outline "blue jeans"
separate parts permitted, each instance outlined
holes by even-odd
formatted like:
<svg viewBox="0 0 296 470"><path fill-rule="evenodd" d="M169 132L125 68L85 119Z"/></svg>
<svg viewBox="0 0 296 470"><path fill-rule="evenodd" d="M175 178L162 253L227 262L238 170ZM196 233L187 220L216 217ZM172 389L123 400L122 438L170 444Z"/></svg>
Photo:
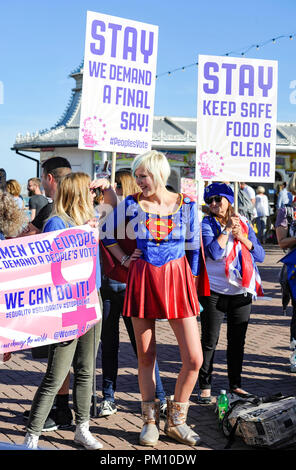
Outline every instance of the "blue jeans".
<svg viewBox="0 0 296 470"><path fill-rule="evenodd" d="M258 232L257 236L260 242L261 243L265 243L266 238L267 226L267 216L261 216L256 218L256 223Z"/></svg>
<svg viewBox="0 0 296 470"><path fill-rule="evenodd" d="M102 388L103 398L114 402L114 394L116 390L116 383L118 372L119 331L119 321L123 308L126 285L103 277L101 289L100 289L103 302L103 318L101 338L102 368L103 383ZM156 391L156 396L161 402L165 402L165 394L159 372L158 364L156 360L155 367ZM137 357L137 350L133 327L131 318L127 317L123 317L124 322L135 354Z"/></svg>

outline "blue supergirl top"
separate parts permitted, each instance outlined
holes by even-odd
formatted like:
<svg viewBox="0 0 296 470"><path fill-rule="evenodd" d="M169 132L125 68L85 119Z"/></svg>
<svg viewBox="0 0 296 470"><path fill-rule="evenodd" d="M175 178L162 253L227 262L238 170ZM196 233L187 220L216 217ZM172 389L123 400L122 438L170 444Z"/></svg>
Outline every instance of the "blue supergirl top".
<svg viewBox="0 0 296 470"><path fill-rule="evenodd" d="M180 202L176 211L165 216L161 216L157 214L149 212L143 209L140 199L140 193L129 196L122 201L108 217L101 229L100 239L107 248L117 244L118 239L127 237L136 240L137 246L142 252L141 258L145 261L155 266L162 266L173 260L181 258L186 254L193 275L198 276L200 268L200 228L196 203L184 194L180 194Z"/></svg>

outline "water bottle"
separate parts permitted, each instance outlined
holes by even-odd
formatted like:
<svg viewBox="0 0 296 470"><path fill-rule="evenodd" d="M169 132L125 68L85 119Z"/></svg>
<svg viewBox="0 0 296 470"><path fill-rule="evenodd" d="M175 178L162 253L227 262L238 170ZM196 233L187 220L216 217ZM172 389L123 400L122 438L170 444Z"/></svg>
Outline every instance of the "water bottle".
<svg viewBox="0 0 296 470"><path fill-rule="evenodd" d="M218 417L220 422L222 421L225 414L228 410L229 402L226 392L226 390L222 390L221 389L220 394L217 399L218 409Z"/></svg>
<svg viewBox="0 0 296 470"><path fill-rule="evenodd" d="M296 373L296 348L292 353L290 357L290 364L291 364L290 368L290 372L295 373Z"/></svg>

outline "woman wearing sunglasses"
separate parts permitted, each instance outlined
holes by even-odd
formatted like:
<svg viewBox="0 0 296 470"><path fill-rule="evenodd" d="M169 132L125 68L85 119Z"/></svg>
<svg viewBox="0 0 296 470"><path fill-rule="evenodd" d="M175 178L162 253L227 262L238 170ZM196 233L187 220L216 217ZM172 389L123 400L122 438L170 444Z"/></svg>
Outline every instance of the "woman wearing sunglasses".
<svg viewBox="0 0 296 470"><path fill-rule="evenodd" d="M202 224L202 234L205 253L207 270L210 283L211 293L210 297L200 297L200 302L203 307L201 314L201 338L203 353L203 364L200 370L199 377L200 394L199 403L211 404L211 385L214 356L219 337L221 325L226 313L227 319L227 357L228 377L230 392L246 398L249 394L241 388L241 377L245 340L251 309L252 299L262 294L261 282L256 262L263 262L265 253L256 236L248 220L244 217L234 213L232 205L234 201L234 194L230 186L224 183L213 183L205 188L204 199L209 209L209 215L204 217Z"/></svg>

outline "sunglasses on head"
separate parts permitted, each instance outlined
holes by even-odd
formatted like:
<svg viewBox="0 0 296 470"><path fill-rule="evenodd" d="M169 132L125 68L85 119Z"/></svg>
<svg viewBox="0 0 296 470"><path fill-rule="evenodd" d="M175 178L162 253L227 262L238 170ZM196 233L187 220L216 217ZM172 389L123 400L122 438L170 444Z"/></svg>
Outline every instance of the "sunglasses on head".
<svg viewBox="0 0 296 470"><path fill-rule="evenodd" d="M217 196L213 196L207 199L206 202L209 205L213 203L214 200L216 203L220 203L222 200L222 196L216 195Z"/></svg>

